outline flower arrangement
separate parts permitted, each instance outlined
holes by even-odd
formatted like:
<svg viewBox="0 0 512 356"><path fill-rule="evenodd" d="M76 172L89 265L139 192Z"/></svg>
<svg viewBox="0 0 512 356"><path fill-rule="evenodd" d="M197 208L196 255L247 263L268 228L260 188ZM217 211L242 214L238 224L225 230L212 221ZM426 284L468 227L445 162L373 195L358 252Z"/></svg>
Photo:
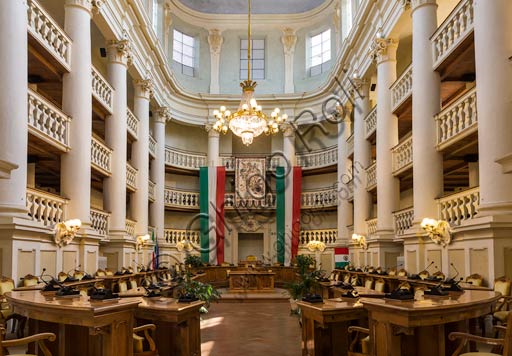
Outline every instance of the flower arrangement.
<svg viewBox="0 0 512 356"><path fill-rule="evenodd" d="M450 244L451 240L451 230L449 222L442 220L438 220L427 218L423 218L421 225L422 229L427 232L427 234L431 240L435 243L440 245L444 247L449 244Z"/></svg>
<svg viewBox="0 0 512 356"><path fill-rule="evenodd" d="M81 221L78 219L73 219L58 223L54 226L54 241L57 246L61 247L69 244L74 238L77 233L81 227Z"/></svg>

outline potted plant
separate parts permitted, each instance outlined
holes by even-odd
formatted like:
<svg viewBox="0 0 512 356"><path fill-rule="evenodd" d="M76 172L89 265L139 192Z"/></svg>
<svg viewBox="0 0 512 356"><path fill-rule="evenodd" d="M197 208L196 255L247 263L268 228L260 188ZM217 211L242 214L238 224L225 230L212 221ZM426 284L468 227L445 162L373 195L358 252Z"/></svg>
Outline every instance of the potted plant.
<svg viewBox="0 0 512 356"><path fill-rule="evenodd" d="M204 265L202 261L201 260L200 256L189 254L185 257L184 264L189 267L196 268L203 267Z"/></svg>
<svg viewBox="0 0 512 356"><path fill-rule="evenodd" d="M302 298L311 294L315 289L318 284L318 280L322 275L323 271L317 270L313 270L315 264L315 260L312 256L306 255L298 255L295 260L295 264L297 267L297 275L295 281L287 284L286 287L290 295L291 314L299 314L299 309L297 305L297 301L302 299Z"/></svg>
<svg viewBox="0 0 512 356"><path fill-rule="evenodd" d="M184 277L179 284L179 290L178 294L180 299L178 300L185 302L200 300L205 302L204 306L199 310L201 314L207 313L209 308L212 301L217 301L220 297L220 292L211 285L209 284L200 282L192 279L191 275L188 271L184 276Z"/></svg>

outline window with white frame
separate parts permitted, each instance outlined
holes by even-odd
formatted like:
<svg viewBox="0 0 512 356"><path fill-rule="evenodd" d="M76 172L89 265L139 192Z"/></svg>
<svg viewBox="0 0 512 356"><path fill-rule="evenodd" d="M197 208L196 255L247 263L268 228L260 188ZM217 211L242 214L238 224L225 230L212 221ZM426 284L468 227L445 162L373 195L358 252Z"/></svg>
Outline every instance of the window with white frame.
<svg viewBox="0 0 512 356"><path fill-rule="evenodd" d="M265 79L265 39L251 39L251 79L258 80ZM248 61L248 39L241 39L240 52L240 79L243 80L247 79L249 59Z"/></svg>
<svg viewBox="0 0 512 356"><path fill-rule="evenodd" d="M310 55L309 62L310 76L318 75L326 71L329 67L331 56L331 30L329 29L319 34L311 37L310 38L310 42L309 51Z"/></svg>
<svg viewBox="0 0 512 356"><path fill-rule="evenodd" d="M181 72L186 75L190 76L194 76L195 52L195 41L194 37L189 36L177 30L173 30L173 59L181 68Z"/></svg>

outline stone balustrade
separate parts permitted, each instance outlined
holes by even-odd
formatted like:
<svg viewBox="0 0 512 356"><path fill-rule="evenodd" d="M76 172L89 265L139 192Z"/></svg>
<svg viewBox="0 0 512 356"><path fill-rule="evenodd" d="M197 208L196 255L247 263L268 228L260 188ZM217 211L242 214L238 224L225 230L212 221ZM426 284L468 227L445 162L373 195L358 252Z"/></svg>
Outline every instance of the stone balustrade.
<svg viewBox="0 0 512 356"><path fill-rule="evenodd" d="M224 203L224 207L227 209L241 208L242 209L275 209L276 205L276 195L269 192L264 199L243 199L238 202L238 206L236 205L235 198L236 193L225 193Z"/></svg>
<svg viewBox="0 0 512 356"><path fill-rule="evenodd" d="M200 230L190 230L182 229L166 228L164 231L166 244L167 243L175 245L177 242L186 240L191 242L196 245L200 244Z"/></svg>
<svg viewBox="0 0 512 356"><path fill-rule="evenodd" d="M398 175L403 172L411 168L413 164L413 155L412 134L409 134L405 139L392 149L392 164L393 174Z"/></svg>
<svg viewBox="0 0 512 356"><path fill-rule="evenodd" d="M28 124L30 133L64 152L69 151L70 148L69 135L70 124L71 118L65 114L57 107L38 93L28 88Z"/></svg>
<svg viewBox="0 0 512 356"><path fill-rule="evenodd" d="M373 219L366 220L366 227L367 235L370 236L375 235L375 234L377 230L377 218L371 218Z"/></svg>
<svg viewBox="0 0 512 356"><path fill-rule="evenodd" d="M165 188L164 195L164 202L166 206L173 207L189 209L199 209L199 192L181 190L173 188Z"/></svg>
<svg viewBox="0 0 512 356"><path fill-rule="evenodd" d="M473 88L459 98L444 109L435 117L437 124L437 146L438 150L442 150L454 143L469 135L477 132L478 126L476 88Z"/></svg>
<svg viewBox="0 0 512 356"><path fill-rule="evenodd" d="M412 64L407 67L403 73L395 82L390 88L391 92L392 110L395 111L412 95Z"/></svg>
<svg viewBox="0 0 512 356"><path fill-rule="evenodd" d="M413 222L414 218L414 209L415 208L412 207L404 209L394 212L395 232L396 235L403 235L405 231L411 227L412 227Z"/></svg>
<svg viewBox="0 0 512 356"><path fill-rule="evenodd" d="M366 117L364 121L365 121L365 135L366 139L368 139L376 132L377 122L377 107L375 106Z"/></svg>
<svg viewBox="0 0 512 356"><path fill-rule="evenodd" d="M165 147L165 164L174 167L187 169L198 170L199 167L206 166L207 162L206 154L200 153L194 153L181 150L175 148Z"/></svg>
<svg viewBox="0 0 512 356"><path fill-rule="evenodd" d="M68 200L57 195L31 188L27 188L26 199L26 205L29 218L40 223L45 226L52 227L56 224L65 220L65 211Z"/></svg>
<svg viewBox="0 0 512 356"><path fill-rule="evenodd" d="M113 88L103 76L92 66L92 93L94 98L111 114L113 109Z"/></svg>
<svg viewBox="0 0 512 356"><path fill-rule="evenodd" d="M300 230L300 245L304 246L311 241L321 241L327 245L334 244L337 238L337 229L317 229L313 230Z"/></svg>
<svg viewBox="0 0 512 356"><path fill-rule="evenodd" d="M137 180L138 170L131 165L131 164L127 162L126 165L126 182L127 186L131 191L135 191L137 188Z"/></svg>
<svg viewBox="0 0 512 356"><path fill-rule="evenodd" d="M347 140L347 157L349 157L353 155L354 153L354 134L352 134Z"/></svg>
<svg viewBox="0 0 512 356"><path fill-rule="evenodd" d="M149 138L149 153L154 159L156 156L156 147L157 143L155 139L150 135Z"/></svg>
<svg viewBox="0 0 512 356"><path fill-rule="evenodd" d="M367 178L367 184L366 189L369 191L373 190L376 186L377 185L376 168L376 162L375 162L369 166L366 170Z"/></svg>
<svg viewBox="0 0 512 356"><path fill-rule="evenodd" d="M153 181L149 180L148 181L148 197L149 201L154 202L155 200L156 195L155 194L155 184Z"/></svg>
<svg viewBox="0 0 512 356"><path fill-rule="evenodd" d="M138 131L139 121L138 119L128 107L127 109L127 129L128 133L132 136L133 139L138 139Z"/></svg>
<svg viewBox="0 0 512 356"><path fill-rule="evenodd" d="M438 209L439 219L447 221L452 225L460 225L463 221L471 219L478 213L480 195L479 194L479 187L473 188L458 192L438 199Z"/></svg>
<svg viewBox="0 0 512 356"><path fill-rule="evenodd" d="M451 13L439 27L431 38L434 59L433 68L436 69L449 55L455 51L458 47L474 30L474 0L461 0L459 3Z"/></svg>
<svg viewBox="0 0 512 356"><path fill-rule="evenodd" d="M135 233L136 221L130 219L126 219L125 221L125 225L126 233L133 238L135 238Z"/></svg>
<svg viewBox="0 0 512 356"><path fill-rule="evenodd" d="M297 165L302 167L302 169L306 170L320 168L337 164L338 159L337 150L337 145L332 146L308 152L296 153L296 161Z"/></svg>
<svg viewBox="0 0 512 356"><path fill-rule="evenodd" d="M70 62L70 58L72 46L72 41L64 31L58 24L44 9L36 0L27 0L28 29L28 33L43 47L69 72L71 67Z"/></svg>
<svg viewBox="0 0 512 356"><path fill-rule="evenodd" d="M92 137L91 146L91 162L92 166L100 172L107 176L110 176L112 172L111 168L112 154L112 150L103 143L98 139L96 137Z"/></svg>
<svg viewBox="0 0 512 356"><path fill-rule="evenodd" d="M338 192L335 187L324 187L326 188L315 189L317 190L306 191L302 192L301 197L301 208L305 209L316 208L334 207L337 206L338 200Z"/></svg>
<svg viewBox="0 0 512 356"><path fill-rule="evenodd" d="M98 232L98 234L104 237L108 236L109 227L109 223L110 213L108 213L98 209L91 208L90 213L91 227Z"/></svg>

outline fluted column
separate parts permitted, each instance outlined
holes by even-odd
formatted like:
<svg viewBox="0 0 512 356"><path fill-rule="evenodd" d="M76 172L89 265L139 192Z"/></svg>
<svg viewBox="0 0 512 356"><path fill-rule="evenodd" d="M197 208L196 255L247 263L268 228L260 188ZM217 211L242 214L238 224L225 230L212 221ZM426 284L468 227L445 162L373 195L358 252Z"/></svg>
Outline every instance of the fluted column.
<svg viewBox="0 0 512 356"><path fill-rule="evenodd" d="M378 222L376 235L378 238L387 237L394 234L393 213L398 207L399 189L399 181L392 175L392 154L391 150L398 142L398 126L397 117L392 113L391 102L391 95L390 86L394 83L397 78L396 71L396 53L398 41L391 39L376 38L373 44L377 63L377 128L376 132L377 138L377 161L376 165L377 181L377 200Z"/></svg>
<svg viewBox="0 0 512 356"><path fill-rule="evenodd" d="M114 87L113 100L113 113L105 122L105 137L107 145L113 150L112 157L112 175L104 180L104 203L105 209L111 213L109 225L109 235L123 238L126 234L126 172L127 150L127 84L126 80L127 74L127 68L129 64L131 52L128 40L124 40L118 41L114 40L107 43L108 65L107 69L109 83Z"/></svg>
<svg viewBox="0 0 512 356"><path fill-rule="evenodd" d="M344 107L342 120L338 125L338 138L337 142L338 148L338 163L337 167L338 185L338 191L349 183L351 175L351 161L348 157L348 145L347 140L351 135L352 131L350 117L352 109L351 103L347 102ZM338 232L337 237L337 242L341 243L346 246L349 242L351 238L348 232L347 226L352 224L353 213L352 208L352 204L348 201L348 197L338 194L337 225Z"/></svg>
<svg viewBox="0 0 512 356"><path fill-rule="evenodd" d="M281 39L283 45L285 60L285 67L284 90L285 93L294 93L294 69L294 53L297 40L297 37L294 30L290 28L285 28L283 31L283 35Z"/></svg>
<svg viewBox="0 0 512 356"><path fill-rule="evenodd" d="M512 64L510 58L512 54L512 2L508 0L498 0L492 1L476 0L474 7L474 24L477 96L478 135L480 190L480 199L479 216L508 214L512 214L512 175L504 174L501 166L496 160L512 153L512 142L511 138L512 128L511 114L512 110Z"/></svg>
<svg viewBox="0 0 512 356"><path fill-rule="evenodd" d="M354 202L354 233L361 235L366 235L366 220L371 217L372 203L372 195L366 190L367 182L366 168L371 164L371 144L365 137L365 119L370 112L369 91L369 86L367 80L353 80L358 92L355 93L354 116L354 151L353 174Z"/></svg>
<svg viewBox="0 0 512 356"><path fill-rule="evenodd" d="M132 148L132 162L134 167L138 170L137 183L137 191L132 195L131 204L133 217L136 221L135 236L144 235L148 233L148 189L149 167L149 103L152 92L152 82L148 79L143 80L134 80L135 95L134 100L134 114L139 119L138 140L133 143Z"/></svg>
<svg viewBox="0 0 512 356"><path fill-rule="evenodd" d="M219 82L220 76L220 58L221 50L223 42L223 38L219 29L213 29L209 31L208 41L210 49L211 70L210 83L210 94L220 94L220 86Z"/></svg>
<svg viewBox="0 0 512 356"><path fill-rule="evenodd" d="M293 224L292 225L293 203L293 168L296 164L295 139L295 131L293 126L287 123L282 125L283 139L283 156L287 159L287 163L284 167L285 171L285 241L285 261L290 261L291 257L291 243Z"/></svg>
<svg viewBox="0 0 512 356"><path fill-rule="evenodd" d="M72 71L63 75L63 94L62 103L63 111L70 115L72 119L70 123L70 134L71 150L61 157L61 193L70 200L67 206L67 218L80 218L84 227L90 224L91 167L92 108L91 50L91 25L92 7L91 0L66 0L64 28L73 42L70 60Z"/></svg>
<svg viewBox="0 0 512 356"><path fill-rule="evenodd" d="M430 38L437 28L437 5L436 0L411 0L413 29L412 70L412 103L413 117L412 124L413 166L413 180L414 224L418 225L424 217L437 218L437 205L435 199L441 196L443 191L443 162L442 155L436 150L436 136L437 126L434 117L440 110L440 80L439 73L432 70L433 64L432 46Z"/></svg>
<svg viewBox="0 0 512 356"><path fill-rule="evenodd" d="M207 165L211 167L215 167L219 165L219 149L220 151L219 143L220 137L219 132L213 129L213 125L206 124L206 130L208 133L208 144L207 161Z"/></svg>
<svg viewBox="0 0 512 356"><path fill-rule="evenodd" d="M165 131L166 123L170 118L170 113L168 108L164 107L155 111L153 115L153 131L154 137L157 143L156 148L156 156L151 168L150 174L152 180L155 184L155 201L150 206L150 224L156 228L156 238L160 240L165 240L164 232L165 224L165 207L164 202L165 180Z"/></svg>
<svg viewBox="0 0 512 356"><path fill-rule="evenodd" d="M26 214L27 155L28 140L27 114L27 5L25 0L14 0L12 1L0 1L0 62L0 109L0 140L2 147L0 151L0 214L9 216Z"/></svg>

